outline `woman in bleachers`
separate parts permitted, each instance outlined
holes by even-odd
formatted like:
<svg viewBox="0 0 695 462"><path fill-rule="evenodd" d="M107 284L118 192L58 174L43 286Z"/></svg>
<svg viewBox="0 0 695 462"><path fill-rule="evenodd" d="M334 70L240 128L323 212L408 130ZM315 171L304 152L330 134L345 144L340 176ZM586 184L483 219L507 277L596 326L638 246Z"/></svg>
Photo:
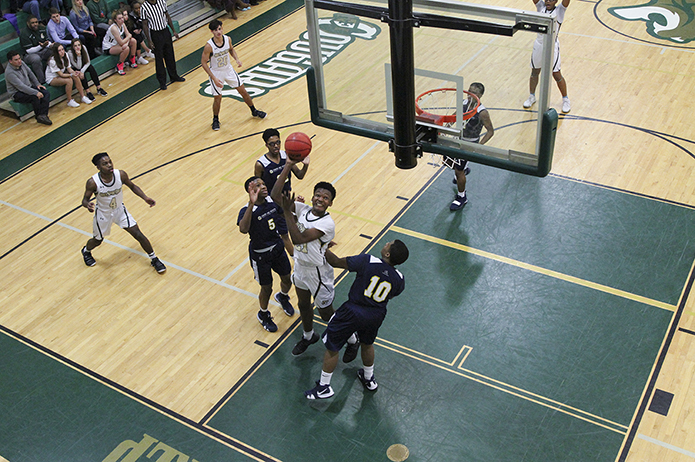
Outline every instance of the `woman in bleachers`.
<svg viewBox="0 0 695 462"><path fill-rule="evenodd" d="M91 104L92 100L86 97L81 81L70 65L68 57L62 44L55 42L52 46L53 55L49 60L45 73L46 79L46 84L56 87L64 86L68 101L67 105L70 107L78 107L81 105L72 98L72 94L73 86L77 89L83 103L87 104Z"/></svg>
<svg viewBox="0 0 695 462"><path fill-rule="evenodd" d="M121 10L124 17L126 26L136 40L136 61L138 64L145 65L150 63L142 56L141 45L144 40L144 35L141 27L137 29L134 20L131 18L129 13L130 7L126 6Z"/></svg>
<svg viewBox="0 0 695 462"><path fill-rule="evenodd" d="M97 56L101 53L101 46L95 30L94 25L88 10L84 5L84 0L72 0L73 7L69 14L70 21L79 35L80 41L86 46L89 51Z"/></svg>
<svg viewBox="0 0 695 462"><path fill-rule="evenodd" d="M71 48L67 53L71 67L81 82L82 86L85 90L89 88L87 74L89 74L95 86L97 93L103 96L107 96L107 93L102 89L97 71L91 63L87 48L83 46L83 45L79 39L72 39ZM93 101L96 99L91 92L86 91L85 95Z"/></svg>
<svg viewBox="0 0 695 462"><path fill-rule="evenodd" d="M133 24L133 27L128 29L133 31L133 35L136 39L141 50L143 51L142 54L145 58L154 58L154 54L146 42L141 17L141 3L136 1L132 3L132 10L130 13L130 18Z"/></svg>
<svg viewBox="0 0 695 462"><path fill-rule="evenodd" d="M119 56L119 61L116 67L116 71L121 75L125 75L124 64L125 60L128 59L131 67L136 68L137 64L135 56L136 50L136 41L128 30L124 23L124 17L122 13L115 10L113 18L114 22L109 28L104 38L102 46L105 53Z"/></svg>

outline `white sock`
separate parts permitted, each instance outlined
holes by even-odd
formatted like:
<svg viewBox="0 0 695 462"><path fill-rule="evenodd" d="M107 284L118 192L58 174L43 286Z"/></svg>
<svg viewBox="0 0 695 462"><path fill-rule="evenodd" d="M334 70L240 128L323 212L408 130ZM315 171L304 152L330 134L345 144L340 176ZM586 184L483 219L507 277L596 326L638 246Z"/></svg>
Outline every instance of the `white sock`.
<svg viewBox="0 0 695 462"><path fill-rule="evenodd" d="M155 257L155 252L150 253L152 254L148 254L148 256L150 259L154 259L156 256Z"/></svg>
<svg viewBox="0 0 695 462"><path fill-rule="evenodd" d="M364 374L364 378L368 380L374 377L374 365L371 366L363 366Z"/></svg>
<svg viewBox="0 0 695 462"><path fill-rule="evenodd" d="M322 370L321 375L320 381L320 385L330 385L330 383L333 373L328 373Z"/></svg>
<svg viewBox="0 0 695 462"><path fill-rule="evenodd" d="M303 338L307 340L311 340L314 334L314 330L313 329L309 332L304 332L303 334Z"/></svg>
<svg viewBox="0 0 695 462"><path fill-rule="evenodd" d="M353 333L349 339L348 338L347 343L352 345L353 344L357 343L357 337L355 333Z"/></svg>
<svg viewBox="0 0 695 462"><path fill-rule="evenodd" d="M465 190L462 192L458 192L458 196L462 198L465 198L466 196L466 192Z"/></svg>

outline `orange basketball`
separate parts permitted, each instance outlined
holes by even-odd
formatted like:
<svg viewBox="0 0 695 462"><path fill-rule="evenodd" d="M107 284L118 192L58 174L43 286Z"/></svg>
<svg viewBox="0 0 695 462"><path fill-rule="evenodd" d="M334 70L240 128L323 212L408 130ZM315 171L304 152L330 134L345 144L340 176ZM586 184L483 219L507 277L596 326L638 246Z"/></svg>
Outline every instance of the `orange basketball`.
<svg viewBox="0 0 695 462"><path fill-rule="evenodd" d="M286 153L290 159L297 162L301 161L310 154L312 147L311 139L304 133L300 132L290 133L286 139L284 145Z"/></svg>

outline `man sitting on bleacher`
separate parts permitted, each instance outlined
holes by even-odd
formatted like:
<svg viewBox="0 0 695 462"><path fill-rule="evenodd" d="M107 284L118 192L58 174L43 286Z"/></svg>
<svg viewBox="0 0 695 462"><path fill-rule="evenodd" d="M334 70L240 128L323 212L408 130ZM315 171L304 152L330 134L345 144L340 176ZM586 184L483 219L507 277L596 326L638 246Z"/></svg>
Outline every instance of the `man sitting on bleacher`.
<svg viewBox="0 0 695 462"><path fill-rule="evenodd" d="M48 22L47 29L49 35L53 41L62 44L66 50L71 44L72 38L79 38L79 36L75 29L67 17L61 15L59 10L52 8L49 11L52 19Z"/></svg>
<svg viewBox="0 0 695 462"><path fill-rule="evenodd" d="M52 121L47 117L50 100L50 96L48 90L41 84L28 66L24 64L18 51L11 51L7 53L8 66L5 72L5 77L8 94L16 101L20 103L28 103L32 104L37 122L46 125L51 125Z"/></svg>
<svg viewBox="0 0 695 462"><path fill-rule="evenodd" d="M20 32L20 44L24 51L24 60L27 65L30 66L38 80L41 84L45 82L45 65L52 55L51 47L52 43L48 37L46 28L40 24L38 18L34 16L30 16L27 21L27 27Z"/></svg>

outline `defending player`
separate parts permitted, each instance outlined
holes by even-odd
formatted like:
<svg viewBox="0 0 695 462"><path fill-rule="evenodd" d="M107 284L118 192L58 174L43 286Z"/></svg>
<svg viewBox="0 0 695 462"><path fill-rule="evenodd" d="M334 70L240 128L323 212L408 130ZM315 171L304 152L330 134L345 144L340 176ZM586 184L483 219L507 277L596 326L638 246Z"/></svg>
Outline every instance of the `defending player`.
<svg viewBox="0 0 695 462"><path fill-rule="evenodd" d="M381 250L381 259L365 254L340 259L328 249L326 253L326 259L333 267L346 269L358 273L350 289L348 301L342 304L330 321L322 337L326 348L324 356L321 377L314 388L305 392L307 399L319 399L330 398L334 394L330 382L338 361L338 351L354 331L358 333L361 346L361 355L364 367L358 371L358 377L365 389L374 391L378 386L374 376L374 349L373 344L387 312L387 302L401 293L405 287L404 276L394 267L405 262L409 255L408 247L399 239L386 244Z"/></svg>
<svg viewBox="0 0 695 462"><path fill-rule="evenodd" d="M305 352L308 346L317 342L320 337L314 331L312 297L321 317L325 322L329 321L334 312L332 305L334 294L334 268L326 262L325 253L335 234L335 224L327 209L331 206L336 194L335 188L329 182L320 182L315 185L311 206L300 202L295 202L288 192L283 193L283 186L291 170L296 163L288 159L271 192L271 198L282 205L290 237L295 247L294 256L295 264L292 279L297 295L297 301L303 326L303 336L293 349L292 354L297 356ZM354 360L357 348L357 340L355 336L351 340L352 349L349 353ZM296 212L296 223L292 214Z"/></svg>
<svg viewBox="0 0 695 462"><path fill-rule="evenodd" d="M135 220L126 209L123 200L122 186L125 185L152 207L156 205L155 200L147 196L142 189L132 182L125 171L113 169L113 163L106 152L97 154L92 159L92 163L100 170L87 181L86 188L82 201L82 205L94 214L93 225L93 236L81 251L85 264L90 267L95 265L96 261L90 252L102 243L105 236L110 235L111 225L114 223L132 235L140 244L151 260L151 264L160 275L166 271L166 266L157 258L149 241L139 228ZM91 201L93 196L96 196L96 205Z"/></svg>
<svg viewBox="0 0 695 462"><path fill-rule="evenodd" d="M260 284L259 302L260 308L257 318L263 327L270 332L277 332L277 326L273 321L268 308L268 304L272 290L272 269L281 277L281 291L276 294L275 298L281 305L284 312L289 316L294 316L294 309L290 303L289 291L291 286L291 266L280 235L287 234L287 229L281 213L280 207L268 197L268 191L262 179L254 176L246 180L245 188L249 195L249 204L240 210L237 222L240 232L244 234L249 234L250 239L249 250L249 257L256 281Z"/></svg>
<svg viewBox="0 0 695 462"><path fill-rule="evenodd" d="M206 44L202 53L201 64L204 70L209 76L210 86L213 96L213 118L212 127L214 131L220 129L219 116L222 98L222 92L225 82L238 91L250 109L253 117L257 117L262 119L266 117L266 113L256 109L251 98L229 60L230 55L240 68L242 65L232 44L231 38L223 34L222 23L216 19L210 22L209 28L214 36Z"/></svg>
<svg viewBox="0 0 695 462"><path fill-rule="evenodd" d="M467 122L461 133L461 139L475 143L484 144L491 139L494 134L494 128L488 111L481 103L477 109L476 114L471 117ZM457 211L461 209L466 205L468 201L466 193L466 176L470 173L469 162L461 159L454 159L444 155L444 163L454 169L455 177L454 182L457 186L457 194L450 205L450 211ZM474 82L470 86L468 91L476 95L480 101L485 91L483 84L478 82ZM485 134L481 139L480 135L484 126L486 130ZM468 99L464 101L464 109L468 103Z"/></svg>
<svg viewBox="0 0 695 462"><path fill-rule="evenodd" d="M532 0L535 5L538 12L549 14L558 24L558 36L556 37L554 54L555 60L553 64L552 74L563 97L562 112L567 113L571 111L571 106L567 91L567 85L560 71L561 65L559 43L559 29L564 21L566 10L571 0L563 0L559 5L557 0ZM523 104L523 108L531 108L536 101L535 92L539 80L540 68L544 35L539 33L534 43L531 64L532 69L529 83L530 89L530 96Z"/></svg>
<svg viewBox="0 0 695 462"><path fill-rule="evenodd" d="M263 133L263 140L268 151L259 158L253 168L253 173L258 177L262 179L268 189L272 191L277 179L285 165L287 161L287 153L281 149L280 132L273 128L267 128ZM292 174L299 180L303 179L309 167L309 155L302 162L302 169L297 163L292 167L291 174L288 175L283 187L283 191L292 191ZM285 244L285 248L292 258L294 255L294 249L289 237L286 233L282 238ZM281 213L281 218L284 222L285 216Z"/></svg>

